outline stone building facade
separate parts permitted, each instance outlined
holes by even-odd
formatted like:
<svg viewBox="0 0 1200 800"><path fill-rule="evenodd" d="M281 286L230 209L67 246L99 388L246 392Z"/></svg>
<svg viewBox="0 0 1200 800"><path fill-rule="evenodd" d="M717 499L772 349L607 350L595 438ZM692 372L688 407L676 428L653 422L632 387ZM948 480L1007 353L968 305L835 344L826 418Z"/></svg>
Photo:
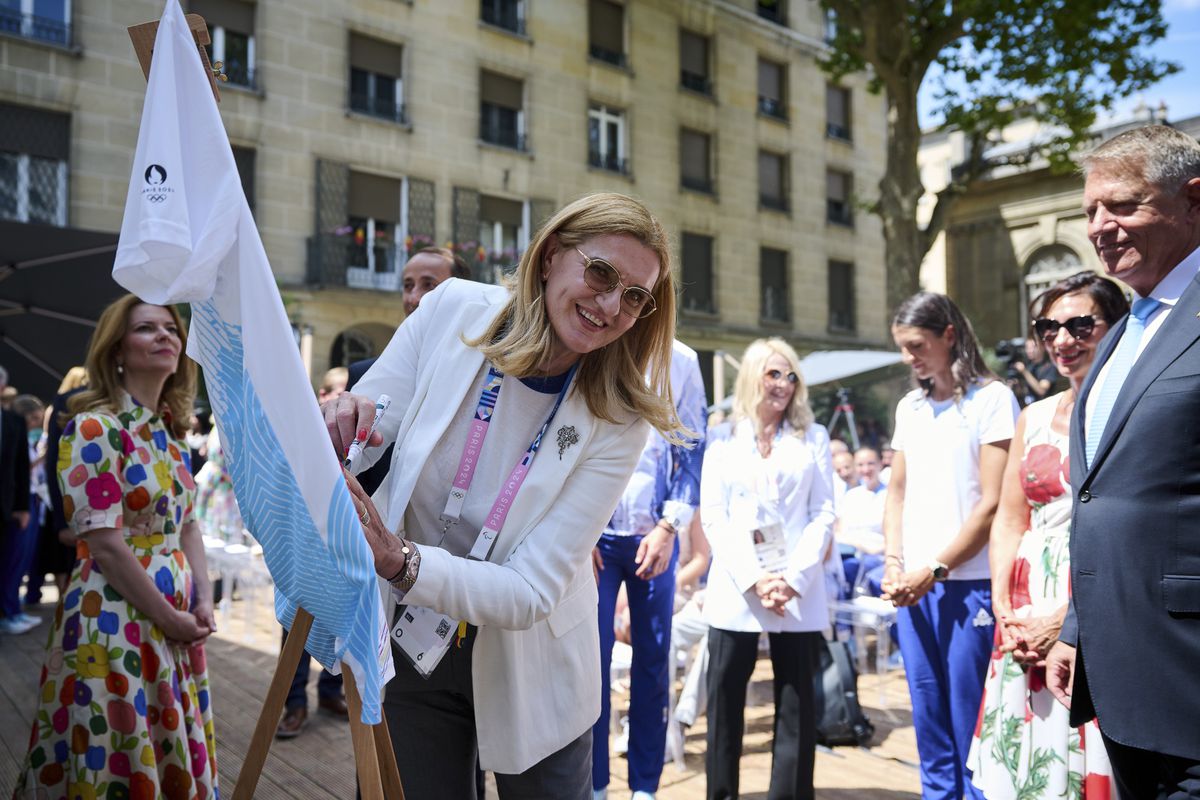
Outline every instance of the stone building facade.
<svg viewBox="0 0 1200 800"><path fill-rule="evenodd" d="M702 351L739 352L754 336L781 334L803 350L886 345L882 238L879 222L856 206L858 198L871 197L882 173L885 131L882 100L866 91L861 76L834 86L818 67L825 21L816 0L293 0L184 0L185 11L201 14L209 23L212 59L225 65L220 108L270 261L313 372L380 352L402 317L398 273L409 251L428 242L462 250L480 279L495 280L516 262L538 224L557 208L586 191L611 190L636 195L658 214L671 234L681 292L680 338ZM159 0L26 0L19 10L0 10L0 168L35 180L0 191L0 217L103 231L119 230L145 85L125 28L161 15ZM57 150L39 146L48 129L63 134Z"/></svg>

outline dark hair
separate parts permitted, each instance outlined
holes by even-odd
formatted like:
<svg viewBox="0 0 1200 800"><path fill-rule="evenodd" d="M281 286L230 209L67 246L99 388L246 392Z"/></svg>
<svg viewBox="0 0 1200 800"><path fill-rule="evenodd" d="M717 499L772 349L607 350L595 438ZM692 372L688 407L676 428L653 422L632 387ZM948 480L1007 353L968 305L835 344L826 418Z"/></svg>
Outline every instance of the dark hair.
<svg viewBox="0 0 1200 800"><path fill-rule="evenodd" d="M451 277L469 280L473 280L471 269L462 255L448 248L432 246L428 246L417 250L413 257L424 254L430 254L438 256L450 262Z"/></svg>
<svg viewBox="0 0 1200 800"><path fill-rule="evenodd" d="M929 292L920 292L907 299L897 308L891 326L915 327L925 329L939 336L943 334L948 326L953 326L955 331L954 341L951 350L951 371L954 384L954 396L961 400L972 386L997 379L995 375L987 366L980 352L976 336L970 323L950 298L941 294ZM933 392L933 379L918 379L914 372L913 382L928 396Z"/></svg>
<svg viewBox="0 0 1200 800"><path fill-rule="evenodd" d="M1042 317L1053 304L1066 295L1084 293L1093 301L1101 318L1110 326L1114 324L1129 311L1129 301L1115 282L1094 272L1085 270L1063 279L1038 295L1030 304L1031 319Z"/></svg>

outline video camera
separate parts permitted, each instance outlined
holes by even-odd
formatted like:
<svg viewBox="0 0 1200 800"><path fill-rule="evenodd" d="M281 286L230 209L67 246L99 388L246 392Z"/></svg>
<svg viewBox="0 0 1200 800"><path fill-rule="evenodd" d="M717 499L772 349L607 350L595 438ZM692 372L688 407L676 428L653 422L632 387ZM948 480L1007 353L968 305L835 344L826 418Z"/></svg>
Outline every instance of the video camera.
<svg viewBox="0 0 1200 800"><path fill-rule="evenodd" d="M1018 374L1015 368L1015 363L1027 361L1025 350L1025 340L1021 337L1016 337L999 341L994 349L995 355L1005 366L1006 378L1017 378Z"/></svg>

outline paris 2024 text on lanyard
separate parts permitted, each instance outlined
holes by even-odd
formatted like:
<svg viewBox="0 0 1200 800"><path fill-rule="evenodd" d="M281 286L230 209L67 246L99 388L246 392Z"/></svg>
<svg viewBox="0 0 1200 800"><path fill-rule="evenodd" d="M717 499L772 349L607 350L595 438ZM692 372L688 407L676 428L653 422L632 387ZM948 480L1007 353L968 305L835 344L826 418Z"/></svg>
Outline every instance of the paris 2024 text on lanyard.
<svg viewBox="0 0 1200 800"><path fill-rule="evenodd" d="M391 634L399 650L421 676L428 678L449 649L460 622L432 609L410 605L403 607ZM500 392L504 375L494 365L490 365L441 519L443 523L443 539L450 526L459 520L474 474ZM511 507L528 473L542 440L564 399L576 370L574 365L568 373L549 415L528 447L503 484L467 557L472 560L485 561L491 553Z"/></svg>

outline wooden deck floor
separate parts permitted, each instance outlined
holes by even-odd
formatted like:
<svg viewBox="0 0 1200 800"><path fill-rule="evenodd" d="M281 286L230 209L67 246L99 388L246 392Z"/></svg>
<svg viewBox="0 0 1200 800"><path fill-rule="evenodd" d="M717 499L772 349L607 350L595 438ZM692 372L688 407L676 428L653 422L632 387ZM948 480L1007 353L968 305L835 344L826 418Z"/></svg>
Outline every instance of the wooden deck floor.
<svg viewBox="0 0 1200 800"><path fill-rule="evenodd" d="M274 620L269 588L252 601L236 601L228 618L219 618L220 632L209 641L208 656L216 718L220 786L226 797L232 792L279 651L279 629ZM893 719L878 709L878 693L875 675L860 678L860 696L878 730L872 748L842 748L818 751L816 773L817 796L823 800L908 800L919 797L916 749L903 674L897 671L886 677L884 687ZM304 733L291 741L274 741L255 797L269 799L328 800L354 797L354 770L349 728L344 721L314 712ZM9 798L27 746L46 634L45 624L26 635L0 638L0 798ZM764 657L754 675L747 714L741 785L744 799L765 798L770 768L771 712L770 663ZM704 797L704 716L687 733L685 769L666 764L658 797L662 800L691 800ZM609 796L615 800L628 798L624 758L614 758ZM30 611L50 621L54 606L46 605ZM618 707L624 706L624 698L613 698ZM310 699L315 698L315 687L310 687Z"/></svg>

